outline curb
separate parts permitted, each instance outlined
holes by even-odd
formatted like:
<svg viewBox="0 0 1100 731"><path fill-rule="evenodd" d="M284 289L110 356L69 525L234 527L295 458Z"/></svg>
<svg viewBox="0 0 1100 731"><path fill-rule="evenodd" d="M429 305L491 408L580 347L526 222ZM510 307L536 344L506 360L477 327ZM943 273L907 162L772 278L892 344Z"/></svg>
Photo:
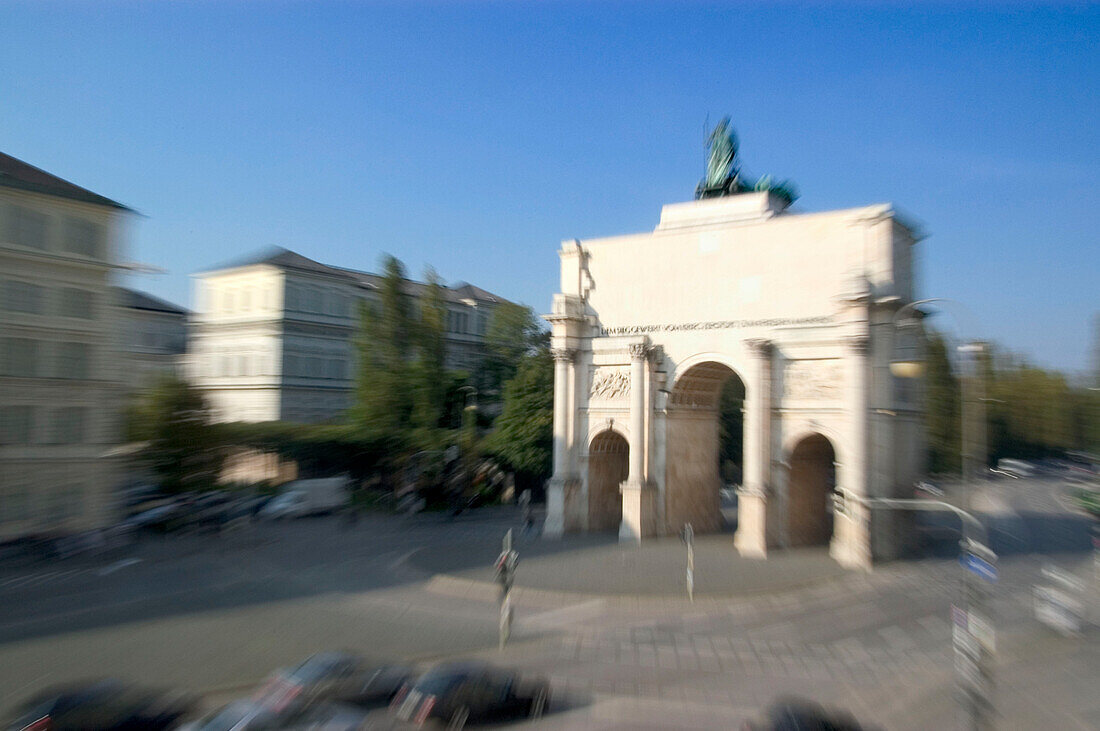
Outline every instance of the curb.
<svg viewBox="0 0 1100 731"><path fill-rule="evenodd" d="M568 604L590 601L604 601L620 606L640 608L686 608L702 606L724 605L738 600L793 592L836 580L846 583L864 575L860 573L816 578L763 589L748 590L733 594L715 594L697 595L693 601L681 596L665 595L596 594L592 593L542 589L514 586L510 592L516 601L529 600L535 603ZM448 574L439 573L431 576L424 585L424 589L432 593L466 598L490 596L495 604L499 587L496 583L465 578Z"/></svg>

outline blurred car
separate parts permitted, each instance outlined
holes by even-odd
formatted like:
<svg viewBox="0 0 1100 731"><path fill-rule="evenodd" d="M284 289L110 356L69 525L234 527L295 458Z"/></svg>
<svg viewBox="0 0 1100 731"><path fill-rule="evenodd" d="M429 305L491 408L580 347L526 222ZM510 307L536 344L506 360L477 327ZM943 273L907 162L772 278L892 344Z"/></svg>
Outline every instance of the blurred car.
<svg viewBox="0 0 1100 731"><path fill-rule="evenodd" d="M59 731L154 730L174 727L194 706L194 700L183 693L144 688L109 679L55 687L33 696L18 707L15 720L7 728L20 731Z"/></svg>
<svg viewBox="0 0 1100 731"><path fill-rule="evenodd" d="M933 483L926 481L920 481L915 486L915 493L917 497L926 498L942 498L944 495L944 491Z"/></svg>
<svg viewBox="0 0 1100 731"><path fill-rule="evenodd" d="M829 712L816 702L794 697L779 698L765 710L762 718L745 722L742 726L742 731L858 731L862 728L858 722L848 714Z"/></svg>
<svg viewBox="0 0 1100 731"><path fill-rule="evenodd" d="M550 699L550 685L543 678L525 678L509 670L497 668L482 662L467 661L444 663L431 669L414 682L405 684L395 697L391 705L398 719L422 725L431 718L441 719L451 728L461 728L468 722L483 722L521 717L539 718L548 710Z"/></svg>
<svg viewBox="0 0 1100 731"><path fill-rule="evenodd" d="M334 704L319 704L303 708L287 709L280 711L254 700L237 700L219 708L199 720L180 727L182 731L254 731L280 729L327 729L351 731L362 727L365 714L362 710Z"/></svg>
<svg viewBox="0 0 1100 731"><path fill-rule="evenodd" d="M281 519L299 517L305 515L309 512L305 494L295 491L291 491L282 494L269 501L259 512L259 516L266 519Z"/></svg>
<svg viewBox="0 0 1100 731"><path fill-rule="evenodd" d="M998 461L996 470L1004 474L1016 478L1025 478L1033 476L1036 470L1032 464L1023 460L1011 459L1002 459Z"/></svg>
<svg viewBox="0 0 1100 731"><path fill-rule="evenodd" d="M137 513L123 522L122 527L127 530L144 530L167 531L181 515L184 506L177 502L172 502Z"/></svg>
<svg viewBox="0 0 1100 731"><path fill-rule="evenodd" d="M280 711L289 707L304 707L323 702L334 702L361 705L384 705L392 700L401 687L413 678L414 672L411 668L399 665L372 665L360 656L346 652L326 652L313 655L295 667L277 670L253 698L257 702Z"/></svg>

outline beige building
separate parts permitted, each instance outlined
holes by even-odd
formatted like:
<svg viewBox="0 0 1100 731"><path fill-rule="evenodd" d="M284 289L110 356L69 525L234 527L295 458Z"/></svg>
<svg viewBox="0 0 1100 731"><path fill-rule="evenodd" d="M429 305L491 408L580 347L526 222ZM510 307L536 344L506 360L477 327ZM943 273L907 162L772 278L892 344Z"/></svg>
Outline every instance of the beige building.
<svg viewBox="0 0 1100 731"><path fill-rule="evenodd" d="M893 378L888 368L895 349L893 313L914 298L913 258L914 230L888 205L815 213L793 213L773 194L762 192L667 205L654 232L564 243L561 252L561 292L555 296L550 320L555 361L554 472L548 495L547 534L612 529L628 541L676 533L688 522L699 532L720 527L718 402L722 386L737 378L744 393L743 483L739 489L736 545L743 554L760 557L777 548L821 544L848 566L869 566L872 556L890 556L896 547L893 515L853 506L847 514L833 516L833 491L856 496L892 496L906 492L917 478L924 449L917 390Z"/></svg>
<svg viewBox="0 0 1100 731"><path fill-rule="evenodd" d="M117 288L116 293L117 303L120 309L122 351L130 374L126 384L134 390L150 386L161 376L173 374L182 375L183 360L187 342L187 310L146 293L126 288Z"/></svg>
<svg viewBox="0 0 1100 731"><path fill-rule="evenodd" d="M221 421L276 421L319 422L337 417L350 407L354 380L354 342L360 301L377 302L382 276L323 264L286 249L276 249L266 254L198 275L188 353L191 380L206 393ZM446 359L450 370L475 370L483 352L484 337L493 307L505 301L473 285L462 284L443 290L448 310ZM406 292L415 302L423 295L427 285L407 280Z"/></svg>
<svg viewBox="0 0 1100 731"><path fill-rule="evenodd" d="M121 256L121 230L128 208L6 155L0 153L0 540L34 532L82 530L101 526L110 519L110 496L117 483L118 464L108 455L121 439L122 375L118 360L118 334L113 285L115 267Z"/></svg>

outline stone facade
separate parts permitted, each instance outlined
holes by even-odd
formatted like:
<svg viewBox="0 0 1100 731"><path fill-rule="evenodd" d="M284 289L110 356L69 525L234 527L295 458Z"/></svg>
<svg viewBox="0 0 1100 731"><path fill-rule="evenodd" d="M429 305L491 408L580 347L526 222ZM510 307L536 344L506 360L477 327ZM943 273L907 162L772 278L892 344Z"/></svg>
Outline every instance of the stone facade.
<svg viewBox="0 0 1100 731"><path fill-rule="evenodd" d="M124 372L119 357L120 322L113 284L121 257L122 227L129 211L123 206L0 153L0 541L24 535L76 532L101 527L113 520L113 491L120 477L119 458L110 456L120 446Z"/></svg>
<svg viewBox="0 0 1100 731"><path fill-rule="evenodd" d="M626 541L676 533L688 522L699 532L719 528L718 416L720 388L731 377L744 385L744 448L736 545L743 554L762 557L778 547L828 542L834 557L849 566L869 566L873 556L889 557L897 547L890 520L852 510L850 516L831 515L833 490L873 497L903 494L917 478L923 446L917 393L897 387L888 369L894 346L893 313L913 298L913 229L887 205L817 213L792 213L771 194L763 192L665 206L655 232L562 243L561 286L549 315L555 359L554 472L548 492L547 534L608 528L620 509L619 536ZM627 447L625 478L619 479L603 451L610 433ZM620 500L612 509L607 496L616 481Z"/></svg>
<svg viewBox="0 0 1100 731"><path fill-rule="evenodd" d="M219 420L319 422L337 417L350 407L354 381L354 342L360 302L372 307L377 301L382 278L373 274L325 265L282 248L270 253L198 275L188 357L191 380L207 394ZM503 300L472 285L462 284L443 290L448 312L446 339L446 365L448 369L473 371L482 357L484 337L492 310ZM421 296L426 285L407 280L406 293L416 301Z"/></svg>
<svg viewBox="0 0 1100 731"><path fill-rule="evenodd" d="M129 369L127 384L132 390L150 386L161 376L167 374L182 375L183 358L186 350L188 313L185 309L142 292L120 287L116 293L122 327L122 350Z"/></svg>

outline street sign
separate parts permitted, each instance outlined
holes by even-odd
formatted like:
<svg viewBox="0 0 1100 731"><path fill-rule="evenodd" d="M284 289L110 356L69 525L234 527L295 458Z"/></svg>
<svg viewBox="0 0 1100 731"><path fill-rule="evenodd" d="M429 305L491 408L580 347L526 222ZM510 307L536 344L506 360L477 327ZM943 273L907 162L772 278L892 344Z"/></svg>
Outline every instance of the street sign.
<svg viewBox="0 0 1100 731"><path fill-rule="evenodd" d="M980 647L974 636L969 633L965 628L959 625L955 625L953 632L953 644L957 652L961 652L971 658L976 659L980 658Z"/></svg>
<svg viewBox="0 0 1100 731"><path fill-rule="evenodd" d="M996 652L995 632L989 620L971 609L968 616L968 633L986 652L991 654Z"/></svg>
<svg viewBox="0 0 1100 731"><path fill-rule="evenodd" d="M998 580L998 573L996 567L990 562L972 553L967 553L960 557L960 562L963 567L985 580L994 583Z"/></svg>

